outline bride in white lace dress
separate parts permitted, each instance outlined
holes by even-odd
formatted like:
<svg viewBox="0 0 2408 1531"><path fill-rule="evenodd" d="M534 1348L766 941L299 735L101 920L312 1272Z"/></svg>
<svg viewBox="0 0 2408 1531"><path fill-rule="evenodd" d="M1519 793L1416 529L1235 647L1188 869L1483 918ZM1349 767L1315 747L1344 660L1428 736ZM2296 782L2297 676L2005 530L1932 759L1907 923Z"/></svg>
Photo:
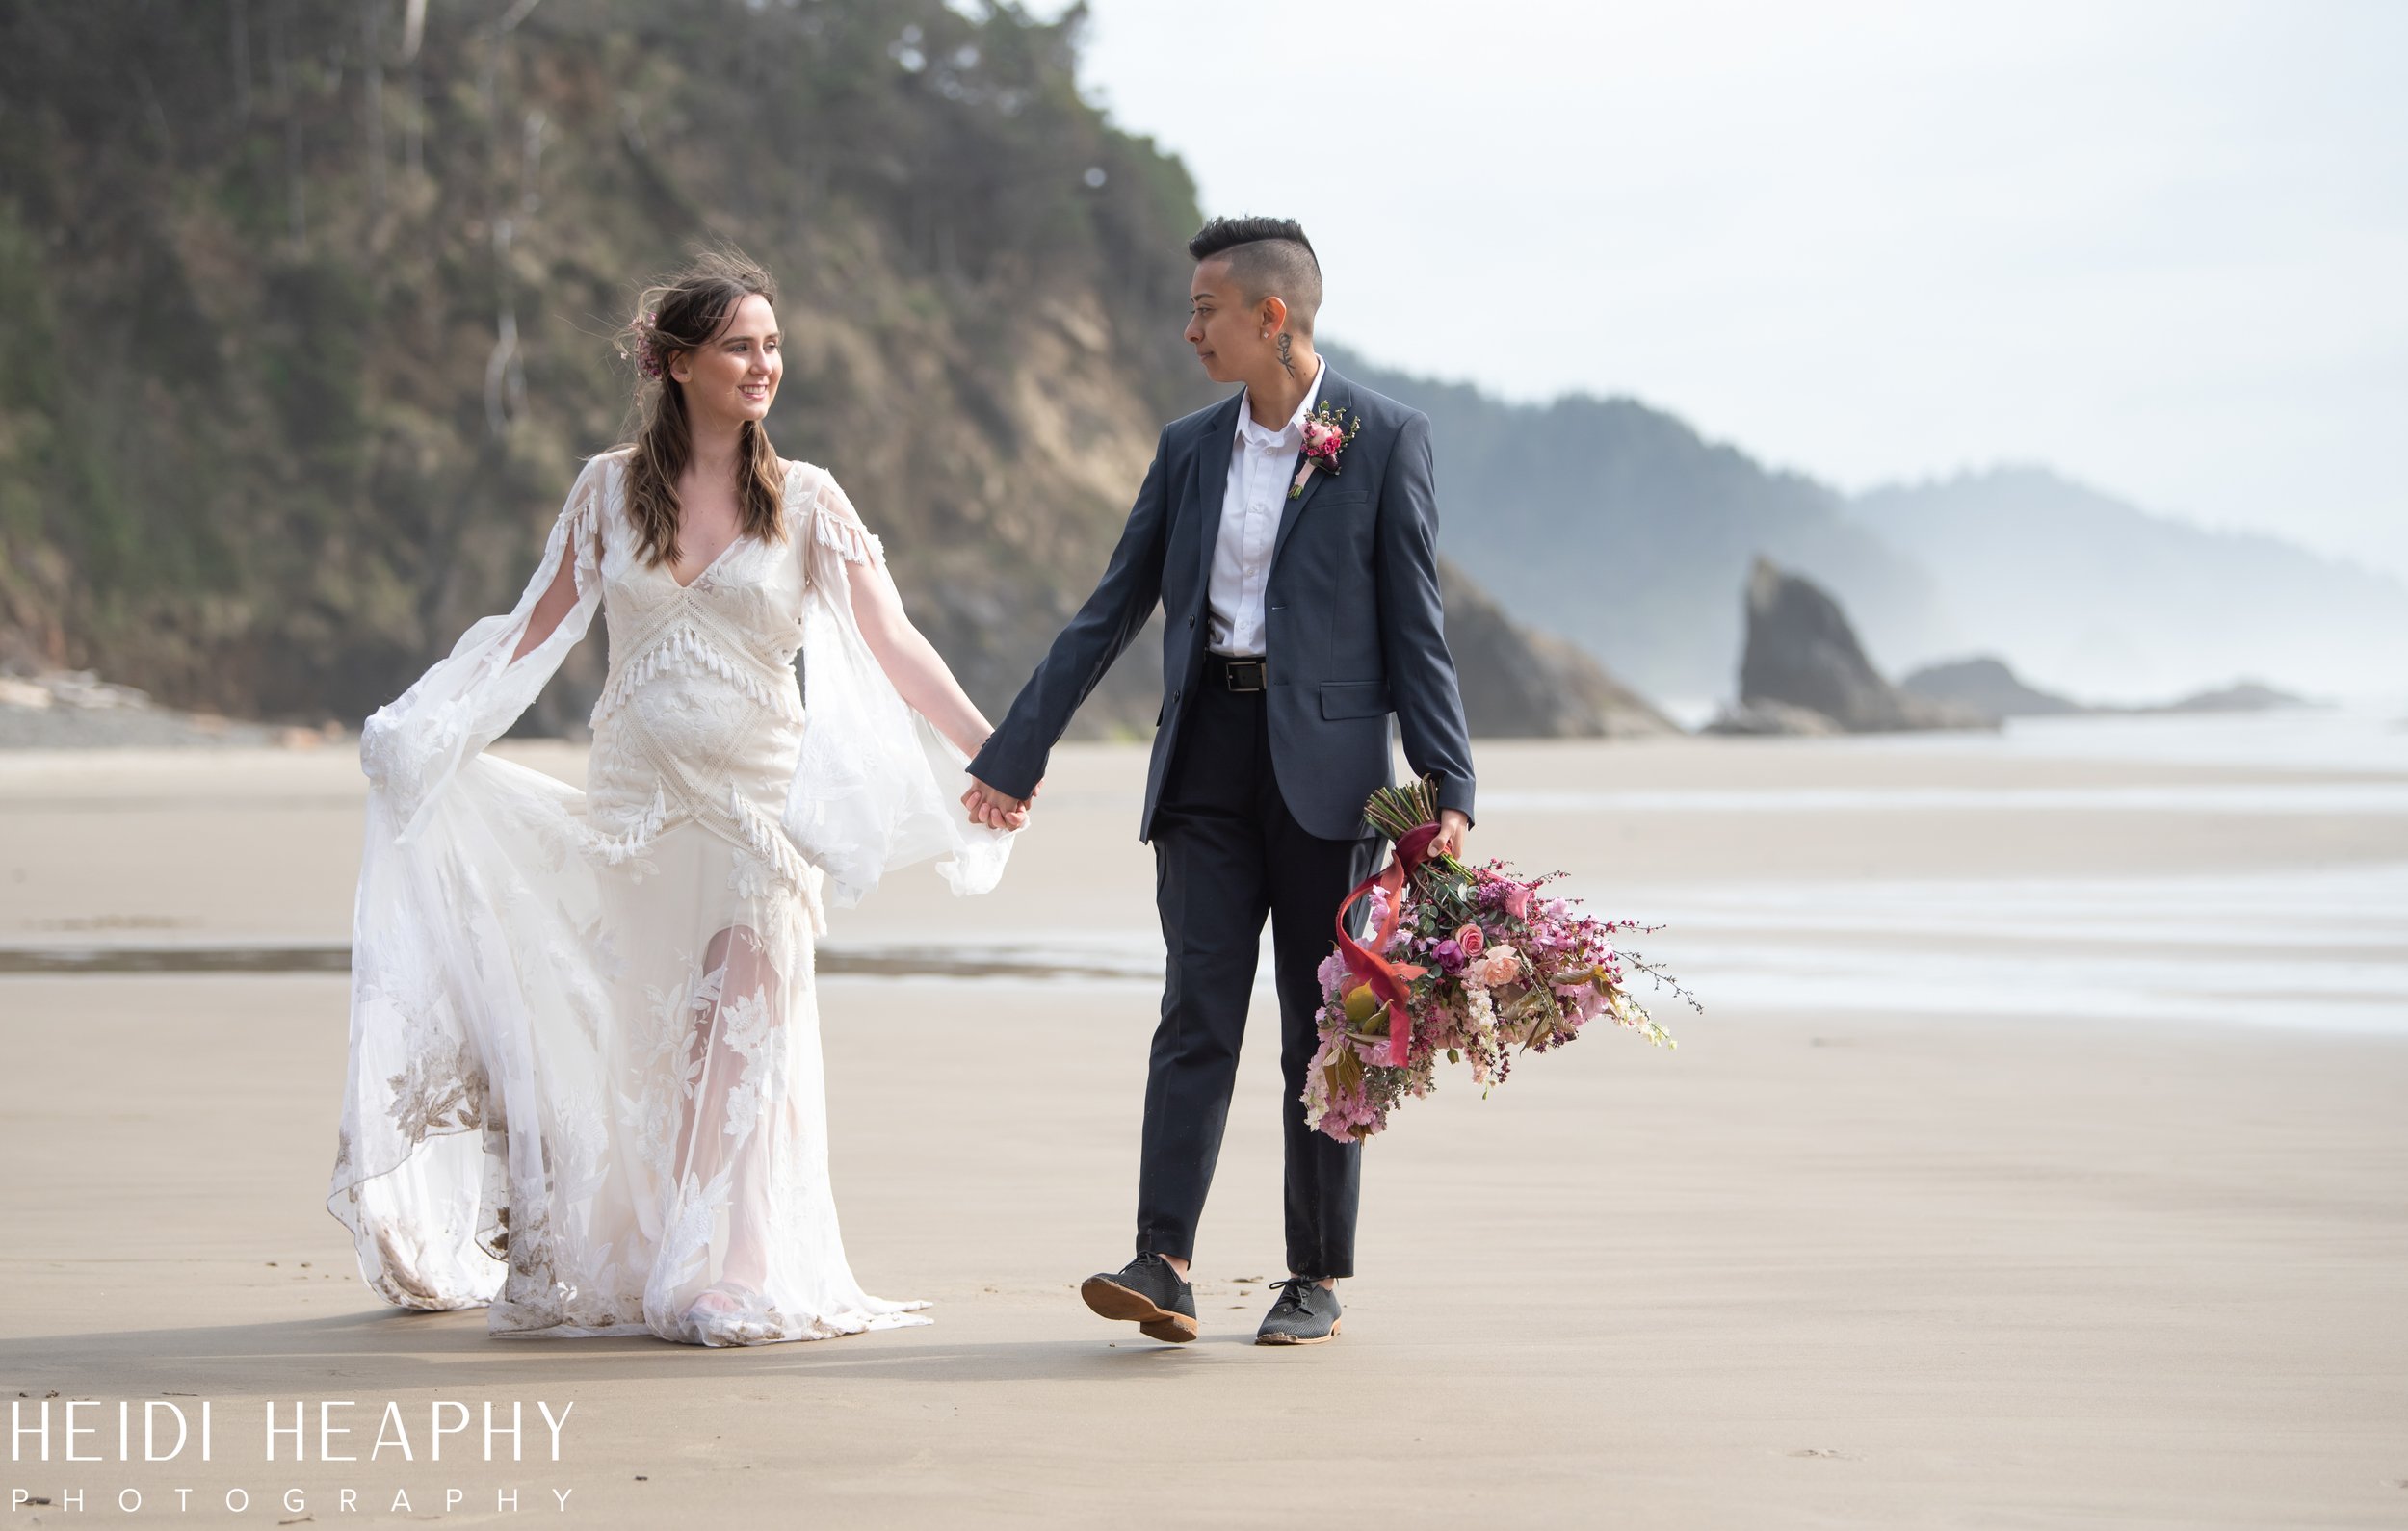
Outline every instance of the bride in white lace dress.
<svg viewBox="0 0 2408 1531"><path fill-rule="evenodd" d="M923 1303L876 1299L855 1283L841 1243L829 1179L813 947L828 902L854 903L891 869L932 857L958 894L990 890L1004 868L1009 830L966 823L950 794L989 726L901 609L880 546L827 472L775 457L761 428L782 371L769 277L734 255L707 257L646 298L632 347L645 377L640 439L585 465L515 610L484 620L362 731L362 762L372 783L355 918L350 1060L328 1207L353 1231L364 1279L393 1304L433 1310L487 1305L492 1334L567 1336L641 1334L708 1346L807 1339L916 1322ZM600 607L610 656L583 792L483 752L532 702Z"/></svg>

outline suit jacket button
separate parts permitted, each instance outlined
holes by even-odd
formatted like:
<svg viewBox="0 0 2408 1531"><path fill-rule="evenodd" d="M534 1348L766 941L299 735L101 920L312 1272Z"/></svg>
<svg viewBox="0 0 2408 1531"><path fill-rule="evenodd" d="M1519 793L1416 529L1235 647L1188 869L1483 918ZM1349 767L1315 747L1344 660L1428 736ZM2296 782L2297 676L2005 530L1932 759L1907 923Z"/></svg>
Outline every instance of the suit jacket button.
<svg viewBox="0 0 2408 1531"><path fill-rule="evenodd" d="M1195 614L1191 612L1188 617L1187 622L1187 626L1191 629L1194 628L1196 624L1196 619Z"/></svg>

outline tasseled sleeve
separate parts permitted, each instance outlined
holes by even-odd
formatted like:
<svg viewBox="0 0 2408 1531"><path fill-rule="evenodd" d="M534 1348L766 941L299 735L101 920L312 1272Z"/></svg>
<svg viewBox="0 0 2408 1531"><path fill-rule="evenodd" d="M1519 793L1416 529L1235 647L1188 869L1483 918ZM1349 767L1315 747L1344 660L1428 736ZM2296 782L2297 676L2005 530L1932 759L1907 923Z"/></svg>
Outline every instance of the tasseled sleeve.
<svg viewBox="0 0 2408 1531"><path fill-rule="evenodd" d="M828 474L799 462L789 468L787 504L804 567L803 741L783 817L785 829L808 860L826 873L834 904L854 905L890 871L931 858L956 895L984 893L997 886L1010 848L1010 833L971 823L956 798L968 759L903 700L868 647L852 612L850 569L883 567L885 550Z"/></svg>
<svg viewBox="0 0 2408 1531"><path fill-rule="evenodd" d="M477 621L409 689L370 716L361 729L361 765L388 819L405 842L416 831L428 807L466 760L484 750L523 714L587 630L600 600L599 520L615 459L606 455L590 459L578 477L550 532L542 558L511 611ZM544 593L551 588L567 560L577 591L575 604L536 647L512 660Z"/></svg>

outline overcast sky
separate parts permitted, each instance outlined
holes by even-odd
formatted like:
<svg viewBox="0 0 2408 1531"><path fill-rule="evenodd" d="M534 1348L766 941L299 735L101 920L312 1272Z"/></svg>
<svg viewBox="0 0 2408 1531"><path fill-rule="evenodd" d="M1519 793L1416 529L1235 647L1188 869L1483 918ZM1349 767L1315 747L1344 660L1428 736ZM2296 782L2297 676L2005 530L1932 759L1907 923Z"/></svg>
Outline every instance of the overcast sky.
<svg viewBox="0 0 2408 1531"><path fill-rule="evenodd" d="M1384 362L1534 400L1572 390L1637 396L1758 456L1852 488L2002 461L2041 461L2154 508L2215 525L2259 527L2408 576L2408 0L2146 3L1614 0L1092 0L1086 89L1117 120L1184 157L1211 212L1280 212L1304 221L1330 279L1322 330Z"/></svg>

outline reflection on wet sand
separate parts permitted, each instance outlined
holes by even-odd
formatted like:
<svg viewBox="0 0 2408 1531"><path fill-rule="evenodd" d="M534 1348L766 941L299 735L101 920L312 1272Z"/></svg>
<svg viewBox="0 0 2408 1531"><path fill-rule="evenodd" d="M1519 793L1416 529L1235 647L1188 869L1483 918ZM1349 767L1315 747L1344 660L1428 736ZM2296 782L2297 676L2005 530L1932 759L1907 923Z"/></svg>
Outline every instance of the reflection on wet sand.
<svg viewBox="0 0 2408 1531"><path fill-rule="evenodd" d="M350 947L323 945L105 945L0 946L0 974L258 974L336 973L350 970ZM1064 979L1142 977L1159 973L1159 960L1140 965L1114 962L1105 955L1086 960L1042 949L893 947L852 949L824 946L817 952L816 969L824 976Z"/></svg>

